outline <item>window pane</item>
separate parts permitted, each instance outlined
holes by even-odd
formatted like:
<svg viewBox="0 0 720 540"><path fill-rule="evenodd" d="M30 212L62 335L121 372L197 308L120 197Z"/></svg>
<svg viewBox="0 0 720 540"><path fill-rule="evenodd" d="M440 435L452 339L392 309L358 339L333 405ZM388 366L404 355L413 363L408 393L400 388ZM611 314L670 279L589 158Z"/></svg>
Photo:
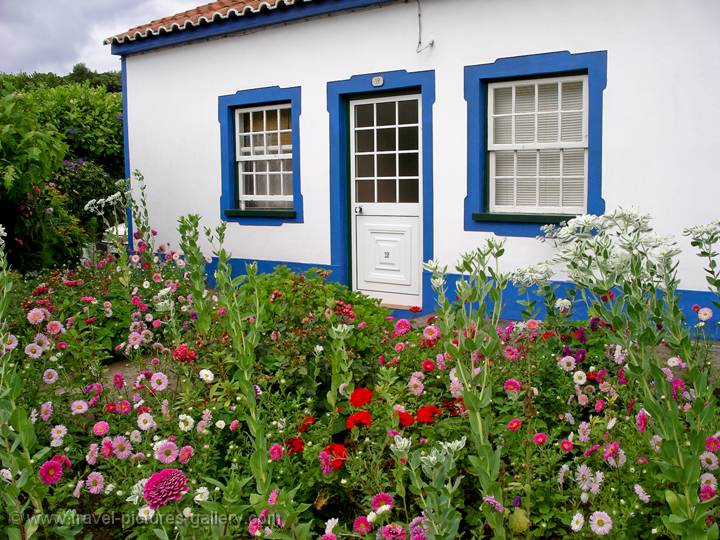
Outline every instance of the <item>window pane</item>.
<svg viewBox="0 0 720 540"><path fill-rule="evenodd" d="M257 195L267 195L267 174L256 174L256 181L255 186Z"/></svg>
<svg viewBox="0 0 720 540"><path fill-rule="evenodd" d="M290 153L292 150L292 133L288 131L289 132L281 132L280 136L280 140L282 145L282 153Z"/></svg>
<svg viewBox="0 0 720 540"><path fill-rule="evenodd" d="M356 157L356 168L355 173L356 177L374 177L374 155L360 155Z"/></svg>
<svg viewBox="0 0 720 540"><path fill-rule="evenodd" d="M514 151L499 151L495 153L495 176L514 176Z"/></svg>
<svg viewBox="0 0 720 540"><path fill-rule="evenodd" d="M269 147L268 149L268 153L272 153L274 154L278 153L279 149L278 144L278 133L271 133L267 135L267 142Z"/></svg>
<svg viewBox="0 0 720 540"><path fill-rule="evenodd" d="M562 110L582 110L583 94L583 81L576 81L574 82L567 82L562 84Z"/></svg>
<svg viewBox="0 0 720 540"><path fill-rule="evenodd" d="M282 195L281 188L281 174L269 174L269 195Z"/></svg>
<svg viewBox="0 0 720 540"><path fill-rule="evenodd" d="M263 111L256 111L252 113L252 131L257 132L264 131L264 115Z"/></svg>
<svg viewBox="0 0 720 540"><path fill-rule="evenodd" d="M293 195L293 184L292 173L285 173L282 175L283 189L283 195Z"/></svg>
<svg viewBox="0 0 720 540"><path fill-rule="evenodd" d="M242 172L247 173L251 173L254 171L253 166L253 162L251 161L247 161L242 163Z"/></svg>
<svg viewBox="0 0 720 540"><path fill-rule="evenodd" d="M288 159L284 159L286 160L281 160L282 168L283 172L292 172L292 160Z"/></svg>
<svg viewBox="0 0 720 540"><path fill-rule="evenodd" d="M494 143L499 144L507 144L512 143L512 116L494 117Z"/></svg>
<svg viewBox="0 0 720 540"><path fill-rule="evenodd" d="M265 154L265 138L264 134L258 134L252 136L253 140L253 153L256 155L261 155Z"/></svg>
<svg viewBox="0 0 720 540"><path fill-rule="evenodd" d="M539 204L542 206L560 206L560 178L541 178L539 181L540 185L539 196Z"/></svg>
<svg viewBox="0 0 720 540"><path fill-rule="evenodd" d="M396 102L387 102L383 103L377 103L377 125L394 125L396 122Z"/></svg>
<svg viewBox="0 0 720 540"><path fill-rule="evenodd" d="M405 100L398 102L398 124L418 124L418 100Z"/></svg>
<svg viewBox="0 0 720 540"><path fill-rule="evenodd" d="M264 160L258 160L260 161L255 161L255 171L258 172L262 172L267 171L267 166L268 162Z"/></svg>
<svg viewBox="0 0 720 540"><path fill-rule="evenodd" d="M288 107L280 110L280 129L291 129L291 111Z"/></svg>
<svg viewBox="0 0 720 540"><path fill-rule="evenodd" d="M355 127L370 127L374 125L374 115L373 104L364 104L355 106Z"/></svg>
<svg viewBox="0 0 720 540"><path fill-rule="evenodd" d="M517 151L517 176L536 176L537 172L537 155L536 151L533 150L529 151Z"/></svg>
<svg viewBox="0 0 720 540"><path fill-rule="evenodd" d="M239 129L240 133L251 132L250 113L243 113L239 116L241 116L241 125Z"/></svg>
<svg viewBox="0 0 720 540"><path fill-rule="evenodd" d="M585 172L584 161L584 149L567 149L563 151L563 176L584 176Z"/></svg>
<svg viewBox="0 0 720 540"><path fill-rule="evenodd" d="M278 129L278 110L270 110L266 112L266 131L274 131Z"/></svg>
<svg viewBox="0 0 720 540"><path fill-rule="evenodd" d="M531 114L526 114L524 115L515 115L515 142L520 143L535 142L535 115Z"/></svg>
<svg viewBox="0 0 720 540"><path fill-rule="evenodd" d="M392 180L377 180L378 193L378 197L377 202L396 202L396 180L392 179Z"/></svg>
<svg viewBox="0 0 720 540"><path fill-rule="evenodd" d="M253 177L252 175L243 175L243 194L248 195L254 195Z"/></svg>
<svg viewBox="0 0 720 540"><path fill-rule="evenodd" d="M535 112L535 84L531 85L523 86L517 86L515 90L516 91L515 100L515 113L530 112Z"/></svg>
<svg viewBox="0 0 720 540"><path fill-rule="evenodd" d="M499 206L510 206L514 205L514 180L510 179L497 179L495 182L495 204Z"/></svg>
<svg viewBox="0 0 720 540"><path fill-rule="evenodd" d="M399 150L418 150L418 127L400 127L399 130Z"/></svg>
<svg viewBox="0 0 720 540"><path fill-rule="evenodd" d="M559 130L558 113L544 113L542 114L538 114L538 142L558 142Z"/></svg>
<svg viewBox="0 0 720 540"><path fill-rule="evenodd" d="M539 152L540 156L539 171L541 176L560 176L560 150L542 150Z"/></svg>
<svg viewBox="0 0 720 540"><path fill-rule="evenodd" d="M276 172L281 170L281 161L276 159L272 159L274 160L270 160L267 162L268 166L268 170L271 171Z"/></svg>
<svg viewBox="0 0 720 540"><path fill-rule="evenodd" d="M493 114L507 114L512 112L512 87L506 87L504 88L495 88L494 93L494 107Z"/></svg>
<svg viewBox="0 0 720 540"><path fill-rule="evenodd" d="M419 185L418 179L401 179L399 182L399 202L410 203L415 203L419 202L418 184Z"/></svg>
<svg viewBox="0 0 720 540"><path fill-rule="evenodd" d="M396 154L383 154L377 156L377 165L378 167L377 176L380 177L396 176Z"/></svg>
<svg viewBox="0 0 720 540"><path fill-rule="evenodd" d="M419 165L418 160L418 153L403 153L398 155L399 163L399 176L418 176L418 169Z"/></svg>
<svg viewBox="0 0 720 540"><path fill-rule="evenodd" d="M538 111L554 111L558 110L558 83L551 83L549 84L542 84L538 85Z"/></svg>
<svg viewBox="0 0 720 540"><path fill-rule="evenodd" d="M396 135L395 128L391 128L387 129L377 129L377 151L394 151L396 148L396 143L395 139Z"/></svg>
<svg viewBox="0 0 720 540"><path fill-rule="evenodd" d="M374 181L370 180L356 180L356 202L370 202L370 203L375 201L374 190Z"/></svg>
<svg viewBox="0 0 720 540"><path fill-rule="evenodd" d="M374 130L356 130L355 132L356 152L370 152L374 151Z"/></svg>
<svg viewBox="0 0 720 540"><path fill-rule="evenodd" d="M251 137L248 135L242 135L240 138L240 151L242 155L249 155L251 152Z"/></svg>
<svg viewBox="0 0 720 540"><path fill-rule="evenodd" d="M561 141L582 141L582 111L576 112L561 112Z"/></svg>
<svg viewBox="0 0 720 540"><path fill-rule="evenodd" d="M517 189L516 202L517 206L537 206L537 178L517 178Z"/></svg>

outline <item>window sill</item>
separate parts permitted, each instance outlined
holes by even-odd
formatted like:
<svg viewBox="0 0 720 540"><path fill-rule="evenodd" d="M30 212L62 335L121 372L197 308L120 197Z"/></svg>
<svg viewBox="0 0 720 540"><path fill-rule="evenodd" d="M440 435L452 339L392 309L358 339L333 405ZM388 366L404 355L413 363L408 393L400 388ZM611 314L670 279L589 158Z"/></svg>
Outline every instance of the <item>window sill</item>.
<svg viewBox="0 0 720 540"><path fill-rule="evenodd" d="M273 218L294 219L298 216L295 210L251 210L227 209L224 212L225 217L234 218L246 217L251 218L251 217L266 218Z"/></svg>
<svg viewBox="0 0 720 540"><path fill-rule="evenodd" d="M542 214L510 214L482 212L484 213L472 213L472 220L478 222L515 223L540 224L558 224L569 220L577 216L574 215Z"/></svg>

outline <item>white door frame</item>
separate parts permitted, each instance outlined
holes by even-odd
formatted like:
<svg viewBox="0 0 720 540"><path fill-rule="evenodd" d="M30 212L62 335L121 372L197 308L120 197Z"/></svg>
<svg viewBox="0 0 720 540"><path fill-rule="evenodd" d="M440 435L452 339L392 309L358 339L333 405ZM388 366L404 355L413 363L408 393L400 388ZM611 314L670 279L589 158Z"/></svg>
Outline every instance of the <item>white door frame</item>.
<svg viewBox="0 0 720 540"><path fill-rule="evenodd" d="M350 211L351 262L352 288L382 299L382 304L391 307L401 307L405 308L416 305L422 305L422 264L424 255L423 228L423 98L418 91L358 99L350 98L348 102L350 135L348 148L350 165L349 185ZM387 203L356 203L356 159L355 129L356 117L354 113L356 105L395 102L405 100L417 100L418 106L417 136L418 170L418 203L391 202ZM417 267L412 271L416 280L417 294L411 294L358 288L358 264L357 209L362 207L362 215L377 216L409 216L416 217L418 221L415 235L412 239L414 246L413 252L416 259L412 264ZM398 128L399 121L397 117L395 123L387 126L396 128L396 153L402 153L399 147ZM377 136L374 134L374 155L383 154L377 150ZM377 169L375 175L375 199L377 199ZM375 133L378 126L376 116L373 123ZM396 173L398 173L399 163L396 159ZM397 182L403 179L396 174ZM396 198L400 187L396 186Z"/></svg>

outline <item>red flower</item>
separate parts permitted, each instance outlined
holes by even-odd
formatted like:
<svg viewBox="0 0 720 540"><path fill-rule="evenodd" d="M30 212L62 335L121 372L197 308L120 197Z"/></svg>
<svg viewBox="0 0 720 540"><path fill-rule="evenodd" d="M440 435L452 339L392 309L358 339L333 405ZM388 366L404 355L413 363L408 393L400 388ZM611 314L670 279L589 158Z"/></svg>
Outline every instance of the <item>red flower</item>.
<svg viewBox="0 0 720 540"><path fill-rule="evenodd" d="M304 450L304 440L299 437L292 437L285 441L286 450L288 455L292 455L296 453L303 454Z"/></svg>
<svg viewBox="0 0 720 540"><path fill-rule="evenodd" d="M418 306L413 306L409 308L409 311L416 313L422 311L422 307Z"/></svg>
<svg viewBox="0 0 720 540"><path fill-rule="evenodd" d="M420 408L417 413L416 420L423 423L432 423L437 415L441 415L442 411L437 407L433 405L428 405Z"/></svg>
<svg viewBox="0 0 720 540"><path fill-rule="evenodd" d="M399 421L400 425L404 427L408 427L415 423L415 418L410 414L406 412L402 411L401 411L397 413L399 417Z"/></svg>
<svg viewBox="0 0 720 540"><path fill-rule="evenodd" d="M308 416L308 417L303 418L299 430L301 433L305 432L315 423L316 419L312 416Z"/></svg>
<svg viewBox="0 0 720 540"><path fill-rule="evenodd" d="M352 414L348 417L346 421L346 425L347 429L351 429L358 425L363 425L369 427L372 423L372 418L371 414L365 411L360 411L360 412Z"/></svg>
<svg viewBox="0 0 720 540"><path fill-rule="evenodd" d="M324 450L330 458L330 463L333 469L338 470L348 458L347 451L343 444L337 443L333 443L326 446Z"/></svg>
<svg viewBox="0 0 720 540"><path fill-rule="evenodd" d="M422 366L421 364L423 370L429 372L433 371L435 367L435 363L431 360L430 359L426 359L422 362Z"/></svg>
<svg viewBox="0 0 720 540"><path fill-rule="evenodd" d="M350 402L351 406L356 407L361 407L365 405L371 401L373 396L373 391L367 388L360 387L356 389L351 393L350 398Z"/></svg>
<svg viewBox="0 0 720 540"><path fill-rule="evenodd" d="M699 312L700 308L700 305L696 304L695 303L692 307L692 310L695 312Z"/></svg>

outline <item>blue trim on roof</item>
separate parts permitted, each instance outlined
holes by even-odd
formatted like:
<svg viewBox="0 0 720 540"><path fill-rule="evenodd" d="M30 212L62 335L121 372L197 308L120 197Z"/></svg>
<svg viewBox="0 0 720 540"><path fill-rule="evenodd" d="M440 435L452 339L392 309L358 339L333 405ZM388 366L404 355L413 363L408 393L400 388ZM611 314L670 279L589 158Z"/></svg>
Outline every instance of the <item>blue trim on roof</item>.
<svg viewBox="0 0 720 540"><path fill-rule="evenodd" d="M300 273L313 269L331 270L328 280L345 284L335 272L337 267L329 265L232 258L229 263L235 275L245 274L245 265L253 262L258 264L258 272L263 273L271 272L278 266L286 266L295 272ZM681 311L691 326L697 323L697 315L692 308L694 304L711 307L716 297L713 293L707 290L682 290L677 291ZM523 294L510 281L503 293L501 317L507 320L521 320L523 305L519 302L527 300L527 296ZM431 273L423 270L423 309L419 312L412 312L408 310L392 310L396 317L413 318L434 313L437 303L437 296L431 286ZM576 300L570 317L575 320L587 320L588 314L582 301ZM558 297L568 297L568 291L575 287L571 282L561 281L550 282L555 287ZM709 338L720 339L720 327L715 318L705 325L705 333ZM446 279L448 294L455 290L460 274L447 274ZM211 280L217 267L217 258L213 258L207 266L207 275ZM547 316L542 302L538 301L539 318L543 319ZM488 303L488 310L492 310L492 303ZM211 288L215 284L210 282Z"/></svg>
<svg viewBox="0 0 720 540"><path fill-rule="evenodd" d="M121 60L122 108L124 155L124 167L125 177L130 185L131 173L129 151L128 113L127 96L127 75L126 60L124 56ZM129 205L126 209L126 217L128 248L132 252L134 244L133 237L132 209Z"/></svg>
<svg viewBox="0 0 720 540"><path fill-rule="evenodd" d="M465 66L464 89L467 105L467 168L467 196L464 202L464 230L492 232L499 235L532 237L540 234L541 224L517 222L500 222L474 221L472 214L488 211L488 203L485 199L487 143L486 131L487 121L487 84L496 80L521 78L582 72L587 73L589 94L588 129L588 186L587 213L599 215L605 212L605 203L602 197L602 95L607 83L607 51L601 51L573 54L567 51L497 59L494 63L469 66Z"/></svg>
<svg viewBox="0 0 720 540"><path fill-rule="evenodd" d="M235 18L225 19L163 34L136 39L132 41L126 40L122 43L113 43L111 47L111 53L115 55L126 55L220 36L228 34L250 30L272 25L291 22L310 17L329 14L344 10L360 8L391 3L397 0L314 0L308 4L300 0L295 4L289 7L281 7L271 10L248 14Z"/></svg>
<svg viewBox="0 0 720 540"><path fill-rule="evenodd" d="M220 220L248 225L280 225L284 223L303 223L303 201L300 178L300 134L299 126L301 110L301 87L281 88L276 86L238 91L233 95L218 96L218 117L221 133L220 141L221 155L221 179ZM236 168L234 110L241 107L261 106L287 102L291 104L292 149L294 218L270 217L226 217L225 211L237 208L236 200L237 180Z"/></svg>
<svg viewBox="0 0 720 540"><path fill-rule="evenodd" d="M359 95L366 97L370 94L378 94L401 90L419 90L421 96L422 110L423 232L423 260L433 259L433 144L432 111L435 98L435 74L434 70L409 73L405 70L380 73L374 73L354 76L346 80L327 82L328 109L330 120L330 203L331 265L342 272L341 283L351 284L350 248L350 238L348 146L348 132L349 128L348 107L349 100ZM374 87L371 80L377 76L382 76L384 80L382 87Z"/></svg>

